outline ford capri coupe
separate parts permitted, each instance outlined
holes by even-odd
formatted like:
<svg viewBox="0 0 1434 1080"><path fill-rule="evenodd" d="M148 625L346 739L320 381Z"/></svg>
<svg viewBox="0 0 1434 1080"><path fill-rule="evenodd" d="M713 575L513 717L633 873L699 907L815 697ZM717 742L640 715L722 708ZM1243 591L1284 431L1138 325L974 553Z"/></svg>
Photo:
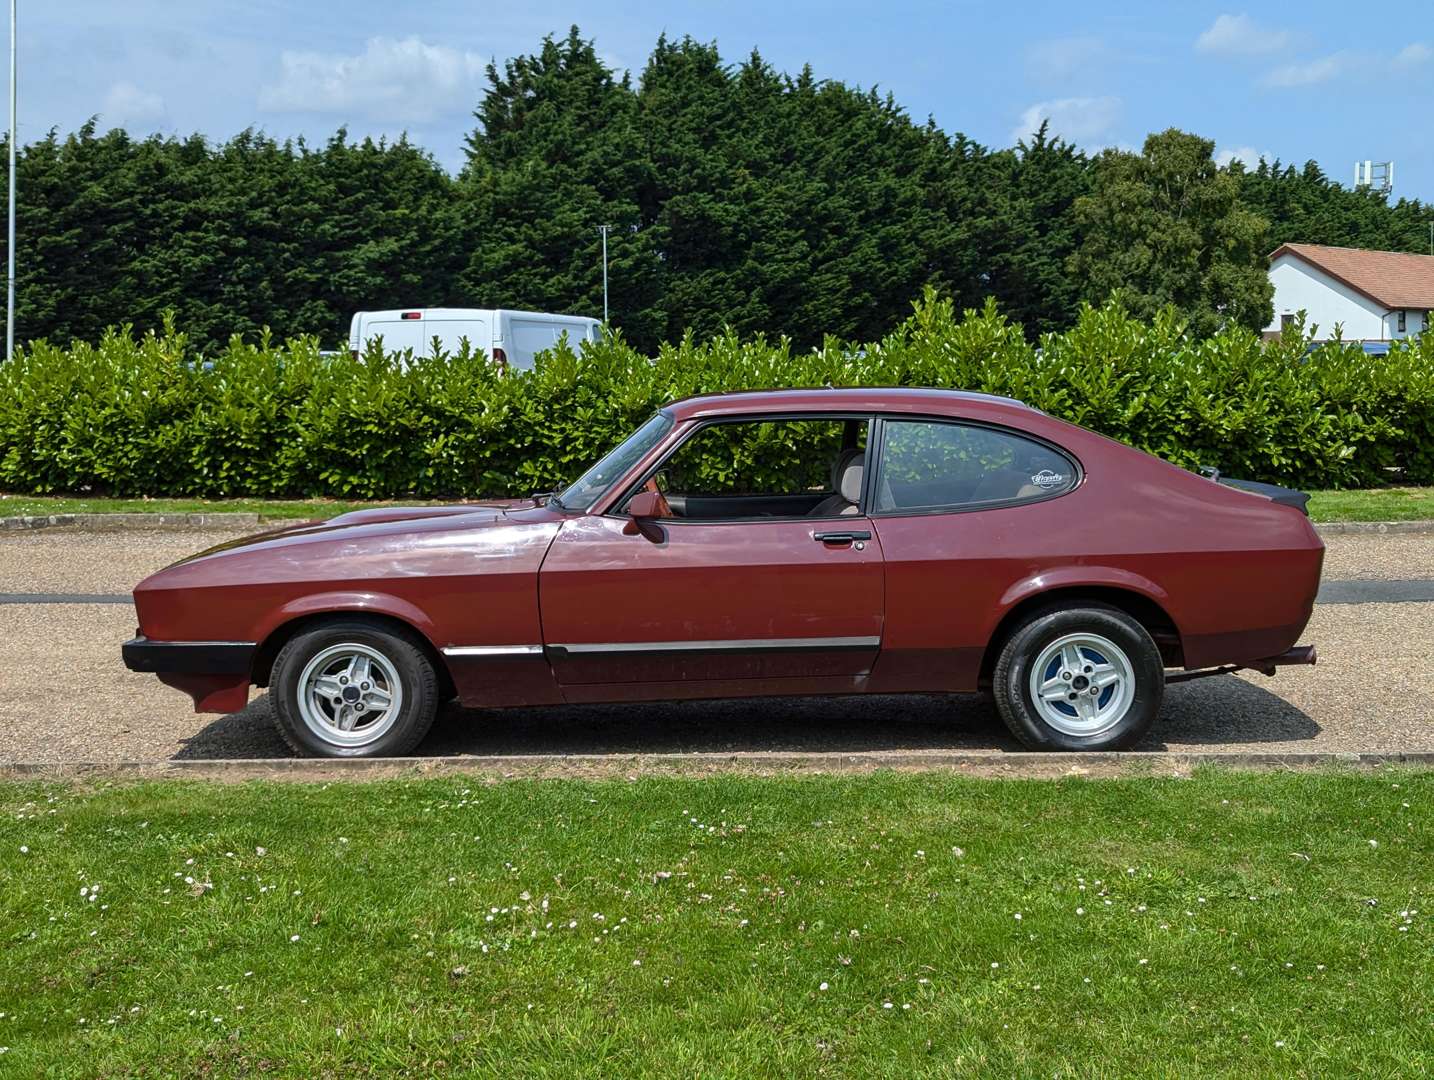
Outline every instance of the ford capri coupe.
<svg viewBox="0 0 1434 1080"><path fill-rule="evenodd" d="M1303 511L1304 496L1279 488L1244 489L1184 470L1005 397L920 389L824 389L716 394L667 405L563 492L481 505L364 510L224 544L159 571L134 589L140 635L122 646L125 663L190 694L201 713L242 709L252 686L268 687L278 730L299 754L351 757L404 755L419 745L444 700L478 708L679 699L990 690L999 714L1022 745L1043 750L1105 750L1134 746L1153 725L1168 681L1316 661L1313 647L1298 645L1318 589L1324 547Z"/></svg>

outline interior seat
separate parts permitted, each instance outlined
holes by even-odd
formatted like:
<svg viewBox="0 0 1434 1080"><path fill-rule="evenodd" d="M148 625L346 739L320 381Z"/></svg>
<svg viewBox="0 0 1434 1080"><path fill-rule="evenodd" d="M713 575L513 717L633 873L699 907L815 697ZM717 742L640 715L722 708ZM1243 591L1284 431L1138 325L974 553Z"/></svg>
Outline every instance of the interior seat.
<svg viewBox="0 0 1434 1080"><path fill-rule="evenodd" d="M1041 494L1042 490L1030 481L1030 475L1013 468L1008 468L986 472L977 484L970 501L977 503L1030 497Z"/></svg>
<svg viewBox="0 0 1434 1080"><path fill-rule="evenodd" d="M842 450L833 463L832 476L833 494L819 502L807 515L814 517L848 516L857 514L863 484L865 451L858 448Z"/></svg>

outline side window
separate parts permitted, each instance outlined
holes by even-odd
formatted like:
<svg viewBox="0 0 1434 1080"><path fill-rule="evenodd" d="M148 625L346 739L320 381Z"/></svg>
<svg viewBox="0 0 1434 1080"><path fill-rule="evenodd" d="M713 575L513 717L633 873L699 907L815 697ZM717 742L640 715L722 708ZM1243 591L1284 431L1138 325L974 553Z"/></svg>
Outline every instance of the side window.
<svg viewBox="0 0 1434 1080"><path fill-rule="evenodd" d="M822 419L718 423L704 427L679 447L660 469L666 490L683 495L719 496L815 495L832 493L833 469L848 442L852 450L865 450L865 422Z"/></svg>
<svg viewBox="0 0 1434 1080"><path fill-rule="evenodd" d="M1038 498L1069 490L1076 483L1076 470L1069 458L1042 444L1009 432L967 424L926 421L886 421L874 503L877 512L922 511Z"/></svg>

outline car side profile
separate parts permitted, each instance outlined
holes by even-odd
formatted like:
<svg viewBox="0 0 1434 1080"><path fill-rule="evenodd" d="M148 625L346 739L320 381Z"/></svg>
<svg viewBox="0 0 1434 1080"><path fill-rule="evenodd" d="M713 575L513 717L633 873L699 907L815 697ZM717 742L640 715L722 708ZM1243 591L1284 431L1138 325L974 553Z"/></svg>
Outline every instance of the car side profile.
<svg viewBox="0 0 1434 1080"><path fill-rule="evenodd" d="M1156 719L1167 681L1315 661L1313 648L1296 644L1311 615L1325 549L1292 492L1242 490L1180 468L1007 398L961 392L914 389L822 389L715 394L668 404L567 489L551 495L479 505L365 510L224 544L164 569L134 589L140 635L123 646L124 662L192 695L198 712L242 709L252 686L269 687L277 726L298 753L335 756L401 756L418 746L444 699L476 708L699 698L990 690L1004 722L1025 747L1060 750L1118 749L1139 743Z"/></svg>

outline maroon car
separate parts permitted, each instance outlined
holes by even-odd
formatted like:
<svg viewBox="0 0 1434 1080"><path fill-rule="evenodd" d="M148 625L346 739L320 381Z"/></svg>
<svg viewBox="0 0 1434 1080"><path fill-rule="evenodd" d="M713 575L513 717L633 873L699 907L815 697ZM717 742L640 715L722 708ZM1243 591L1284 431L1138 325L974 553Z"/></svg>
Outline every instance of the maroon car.
<svg viewBox="0 0 1434 1080"><path fill-rule="evenodd" d="M1026 747L1068 750L1131 747L1154 722L1167 681L1232 670L1314 662L1314 649L1295 645L1312 612L1324 551L1296 492L1253 493L1191 473L1005 397L911 388L724 393L669 404L562 493L487 505L364 510L219 546L152 575L134 590L140 636L122 646L125 663L190 693L199 712L231 712L245 706L250 684L269 687L280 732L299 753L338 756L405 755L418 745L445 699L476 707L779 695L990 691L1008 727Z"/></svg>

